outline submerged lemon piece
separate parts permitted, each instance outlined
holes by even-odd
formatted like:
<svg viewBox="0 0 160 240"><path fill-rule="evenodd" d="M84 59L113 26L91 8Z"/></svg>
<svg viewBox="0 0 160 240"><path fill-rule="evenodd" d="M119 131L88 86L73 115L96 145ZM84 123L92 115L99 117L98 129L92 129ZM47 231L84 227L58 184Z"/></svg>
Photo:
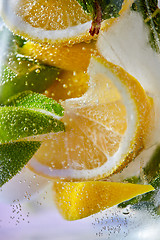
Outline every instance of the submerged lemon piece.
<svg viewBox="0 0 160 240"><path fill-rule="evenodd" d="M144 90L137 80L130 75L121 68L109 62L102 58L94 57L91 60L88 72L90 78L88 91L82 97L69 99L62 102L65 112L62 120L66 127L65 133L58 133L53 136L48 136L48 138L43 144L32 160L27 165L38 174L51 178L61 178L69 180L79 180L79 181L95 179L101 179L121 170L123 168L138 155L145 146L146 137L148 132L152 127L154 116L152 116L152 111L153 105L150 101Z"/></svg>
<svg viewBox="0 0 160 240"><path fill-rule="evenodd" d="M9 58L9 60L4 61L4 62L0 70L0 80L1 78L0 87L0 92L1 90L0 99L0 104L4 104L8 99L9 98L21 92L29 90L41 93L51 86L58 76L60 70L54 67L51 67L47 65L43 65L38 62L31 59L24 58L21 56L14 56L14 55Z"/></svg>
<svg viewBox="0 0 160 240"><path fill-rule="evenodd" d="M13 32L26 38L40 42L51 43L73 43L85 41L89 40L93 38L89 33L91 25L92 16L85 13L79 3L75 0L46 0L48 1L40 0L2 0L2 16L4 20L9 27ZM110 27L114 21L114 19L107 19L109 20L103 21L101 29ZM125 0L120 13L121 14L128 9L132 2L132 1Z"/></svg>
<svg viewBox="0 0 160 240"><path fill-rule="evenodd" d="M45 93L47 97L50 97L57 101L65 100L69 98L81 97L87 90L88 89L89 75L88 76L87 72L79 71L66 71L64 70L60 72L60 73L56 80L57 81L54 81L51 87L47 89L47 90Z"/></svg>
<svg viewBox="0 0 160 240"><path fill-rule="evenodd" d="M53 186L54 200L59 211L63 217L67 220L76 220L84 218L118 204L129 199L141 194L154 190L154 188L150 185L142 185L126 183L109 182L101 181L92 181L90 182L55 182Z"/></svg>
<svg viewBox="0 0 160 240"><path fill-rule="evenodd" d="M84 43L86 42L76 44L63 46L63 45L56 46L52 45L41 44L29 41L30 42L26 42L24 46L20 49L19 50L20 53L24 55L33 57L38 60L45 64L47 64L52 66L56 66L62 69L74 71L83 71L87 70L91 56L91 55L95 55L97 53L96 46L96 42L94 41L88 42L90 43Z"/></svg>
<svg viewBox="0 0 160 240"><path fill-rule="evenodd" d="M15 33L26 38L31 40L24 45L20 51L20 53L27 56L31 56L46 64L59 67L66 70L83 71L87 69L91 55L96 53L95 41L90 42L93 38L89 33L89 29L91 26L91 16L85 13L76 0L58 0L54 1L50 0L46 1L42 0L22 0L18 1L12 0L3 0L2 7L2 15L5 22L10 29ZM107 20L103 21L101 30L106 30L112 26L112 24L119 18L112 18ZM132 2L133 1L124 0L120 15L128 9Z"/></svg>

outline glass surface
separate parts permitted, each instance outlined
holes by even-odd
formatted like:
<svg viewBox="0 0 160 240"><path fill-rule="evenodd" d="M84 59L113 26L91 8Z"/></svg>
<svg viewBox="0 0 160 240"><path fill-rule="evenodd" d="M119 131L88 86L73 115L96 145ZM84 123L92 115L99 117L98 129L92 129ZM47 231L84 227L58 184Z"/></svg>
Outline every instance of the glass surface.
<svg viewBox="0 0 160 240"><path fill-rule="evenodd" d="M23 0L0 0L0 130L0 239L5 240L44 240L78 240L82 239L99 240L109 239L114 240L158 240L160 233L160 149L159 145L160 137L160 125L159 121L160 111L160 11L158 7L159 1L139 0L118 1L122 8L116 18L113 17L114 1L111 1L111 19L103 20L105 14L102 10L108 5L107 0L103 6L96 0L95 7L97 16L103 19L99 34L94 38L89 32L93 15L84 12L76 0L61 1ZM104 198L103 186L98 187L97 203L94 197L94 191L85 193L79 187L70 204L67 200L72 193L72 187L58 198L60 190L56 191L55 184L62 181L82 184L93 181L92 186L98 181L143 185L152 185L155 190L132 194L129 190L124 191L121 185L119 191L108 188L106 195L109 204L102 207L100 194ZM71 213L71 219L64 219L65 203L68 210L75 204ZM81 197L85 199L77 211L76 205ZM101 172L105 160L104 155L108 157L106 168ZM112 194L116 196L113 203L111 199ZM96 207L92 207L92 202L96 202ZM83 212L85 217L80 219ZM106 14L110 11L105 8ZM98 206L99 211L94 209ZM56 100L58 104L51 100ZM65 184L61 189L65 189Z"/></svg>

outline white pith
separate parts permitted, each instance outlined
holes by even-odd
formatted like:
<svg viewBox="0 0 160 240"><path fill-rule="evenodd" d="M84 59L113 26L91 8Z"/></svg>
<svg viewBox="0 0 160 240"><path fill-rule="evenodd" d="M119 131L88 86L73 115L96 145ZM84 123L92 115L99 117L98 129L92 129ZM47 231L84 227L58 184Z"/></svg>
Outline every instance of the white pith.
<svg viewBox="0 0 160 240"><path fill-rule="evenodd" d="M137 113L135 104L129 93L126 86L121 82L121 80L112 73L109 68L107 68L97 61L96 59L92 58L90 64L88 71L91 78L90 81L92 81L94 75L99 73L103 74L109 78L117 88L121 94L123 103L126 108L127 116L127 130L123 136L123 140L120 144L118 151L111 157L105 154L107 159L106 163L100 167L89 170L76 170L71 168L67 169L57 170L59 169L50 169L49 167L45 166L40 163L34 158L29 162L29 166L37 172L37 173L42 174L47 177L55 178L56 177L60 178L83 179L94 179L98 176L103 176L105 173L105 176L110 175L119 166L123 163L124 157L128 152L132 141L135 136L136 132L137 119ZM80 98L70 99L65 101L64 105L69 108L71 105L74 111L74 106L78 102L84 102L87 93Z"/></svg>

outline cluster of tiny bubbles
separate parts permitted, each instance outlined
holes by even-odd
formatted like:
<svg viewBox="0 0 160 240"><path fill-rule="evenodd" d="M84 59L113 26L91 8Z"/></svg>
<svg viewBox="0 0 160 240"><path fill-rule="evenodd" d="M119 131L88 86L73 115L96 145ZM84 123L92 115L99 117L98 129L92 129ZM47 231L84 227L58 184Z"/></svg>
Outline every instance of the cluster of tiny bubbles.
<svg viewBox="0 0 160 240"><path fill-rule="evenodd" d="M97 214L92 216L92 217L94 220L92 224L93 228L94 228L96 233L95 233L97 237L104 239L110 239L117 240L124 239L129 233L129 225L131 224L130 222L133 217L133 221L134 219L134 213L129 210L131 209L127 208L123 209L118 209L117 207L113 207L109 209L108 209Z"/></svg>
<svg viewBox="0 0 160 240"><path fill-rule="evenodd" d="M6 220L7 222L7 224L11 224L16 226L22 223L27 222L25 223L30 223L30 212L23 209L23 204L19 199L15 199L10 205L8 205L7 209L7 213L9 213L8 217L4 216L4 215L2 212L3 217L4 218L0 219L0 228L2 228L4 224L5 226Z"/></svg>
<svg viewBox="0 0 160 240"><path fill-rule="evenodd" d="M32 219L32 216L38 213L42 212L46 209L50 208L50 210L53 206L52 191L51 189L52 183L49 179L47 187L44 188L43 191L37 191L38 196L37 194L36 196L31 198L29 202L28 200L25 205L25 208L30 212L30 216Z"/></svg>
<svg viewBox="0 0 160 240"><path fill-rule="evenodd" d="M0 190L0 195L2 204L1 207L2 210L0 220L0 227L2 227L6 225L6 224L17 225L25 223L31 223L33 215L38 212L42 211L45 206L46 206L52 201L52 197L50 192L49 198L47 193L52 191L50 190L51 186L50 181L45 181L44 183L44 179L40 178L35 174L31 173L29 170L25 171L25 168L24 171L20 172L10 181L5 185L4 184ZM6 204L3 206L6 206L6 211L2 209L3 204ZM2 215L4 217L1 219ZM44 205L42 208L42 204ZM52 207L51 202L50 204ZM50 189L48 186L49 185Z"/></svg>
<svg viewBox="0 0 160 240"><path fill-rule="evenodd" d="M13 204L10 205L12 209L12 216L11 214L9 224L11 220L13 224L13 221L15 221L15 225L17 225L21 223L21 221L27 221L27 223L30 223L29 219L30 213L28 212L24 214L23 210L22 212L22 207L21 203L17 203L16 201L16 205L13 201Z"/></svg>

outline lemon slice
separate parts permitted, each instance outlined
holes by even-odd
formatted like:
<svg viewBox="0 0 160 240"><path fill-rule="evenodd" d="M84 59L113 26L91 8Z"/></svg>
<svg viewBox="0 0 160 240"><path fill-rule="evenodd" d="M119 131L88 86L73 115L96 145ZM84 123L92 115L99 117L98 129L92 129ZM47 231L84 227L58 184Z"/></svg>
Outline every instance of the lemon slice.
<svg viewBox="0 0 160 240"><path fill-rule="evenodd" d="M40 0L2 0L2 17L7 25L14 33L29 39L33 41L28 41L20 50L20 53L27 56L31 56L46 64L59 67L66 70L83 71L87 70L91 55L97 53L95 41L89 41L94 38L88 33L91 25L91 18L89 15L85 14L83 10L76 0L58 0L54 1L50 0L46 1ZM119 18L112 18L107 20L103 21L101 28L102 31L111 27L112 25ZM119 14L121 15L129 8L133 1L124 0L122 7Z"/></svg>
<svg viewBox="0 0 160 240"><path fill-rule="evenodd" d="M66 99L62 104L65 110L64 116L62 120L66 127L66 132L62 133L58 133L44 142L39 150L35 155L35 158L30 161L28 166L38 174L53 178L62 178L70 180L79 180L100 179L108 176L122 169L140 153L145 146L145 142L146 136L153 123L152 108L153 106L139 82L120 67L108 62L102 58L95 57L91 59L88 73L90 77L89 88L85 94L79 98Z"/></svg>
<svg viewBox="0 0 160 240"><path fill-rule="evenodd" d="M96 42L97 41L93 40L88 43L84 42L83 42L70 45L58 45L54 46L50 44L51 45L43 44L36 43L32 41L29 41L24 44L22 48L19 49L19 53L24 55L27 56L37 59L43 63L52 66L57 66L57 67L65 70L76 71L86 71L90 61L91 55L93 55L97 54L96 46Z"/></svg>
<svg viewBox="0 0 160 240"><path fill-rule="evenodd" d="M33 39L37 41L50 43L49 42L63 41L64 42L75 38L79 35L82 39L86 34L90 38L88 31L91 25L91 18L89 15L85 14L82 8L76 0L56 0L54 1L50 0L46 1L42 0L4 0L2 4L2 15L9 28L17 34L19 34L27 38Z"/></svg>
<svg viewBox="0 0 160 240"><path fill-rule="evenodd" d="M154 190L154 188L150 185L140 185L136 184L111 182L99 181L93 181L89 182L55 182L53 186L54 200L57 207L62 216L67 220L76 220L84 218L118 204L122 202L130 199L138 195Z"/></svg>
<svg viewBox="0 0 160 240"><path fill-rule="evenodd" d="M90 39L93 37L89 34L89 30L91 26L91 16L85 13L81 7L76 0L54 0L56 1L48 0L47 1L41 0L2 0L2 15L5 21L11 30L16 33L27 38L41 42L53 43L57 42L66 42L70 41L75 43L75 41L77 42L85 41ZM131 2L126 0L121 11L126 10L131 3ZM106 25L105 20L102 24L102 29ZM106 24L110 26L110 23ZM112 24L113 20L110 21Z"/></svg>

